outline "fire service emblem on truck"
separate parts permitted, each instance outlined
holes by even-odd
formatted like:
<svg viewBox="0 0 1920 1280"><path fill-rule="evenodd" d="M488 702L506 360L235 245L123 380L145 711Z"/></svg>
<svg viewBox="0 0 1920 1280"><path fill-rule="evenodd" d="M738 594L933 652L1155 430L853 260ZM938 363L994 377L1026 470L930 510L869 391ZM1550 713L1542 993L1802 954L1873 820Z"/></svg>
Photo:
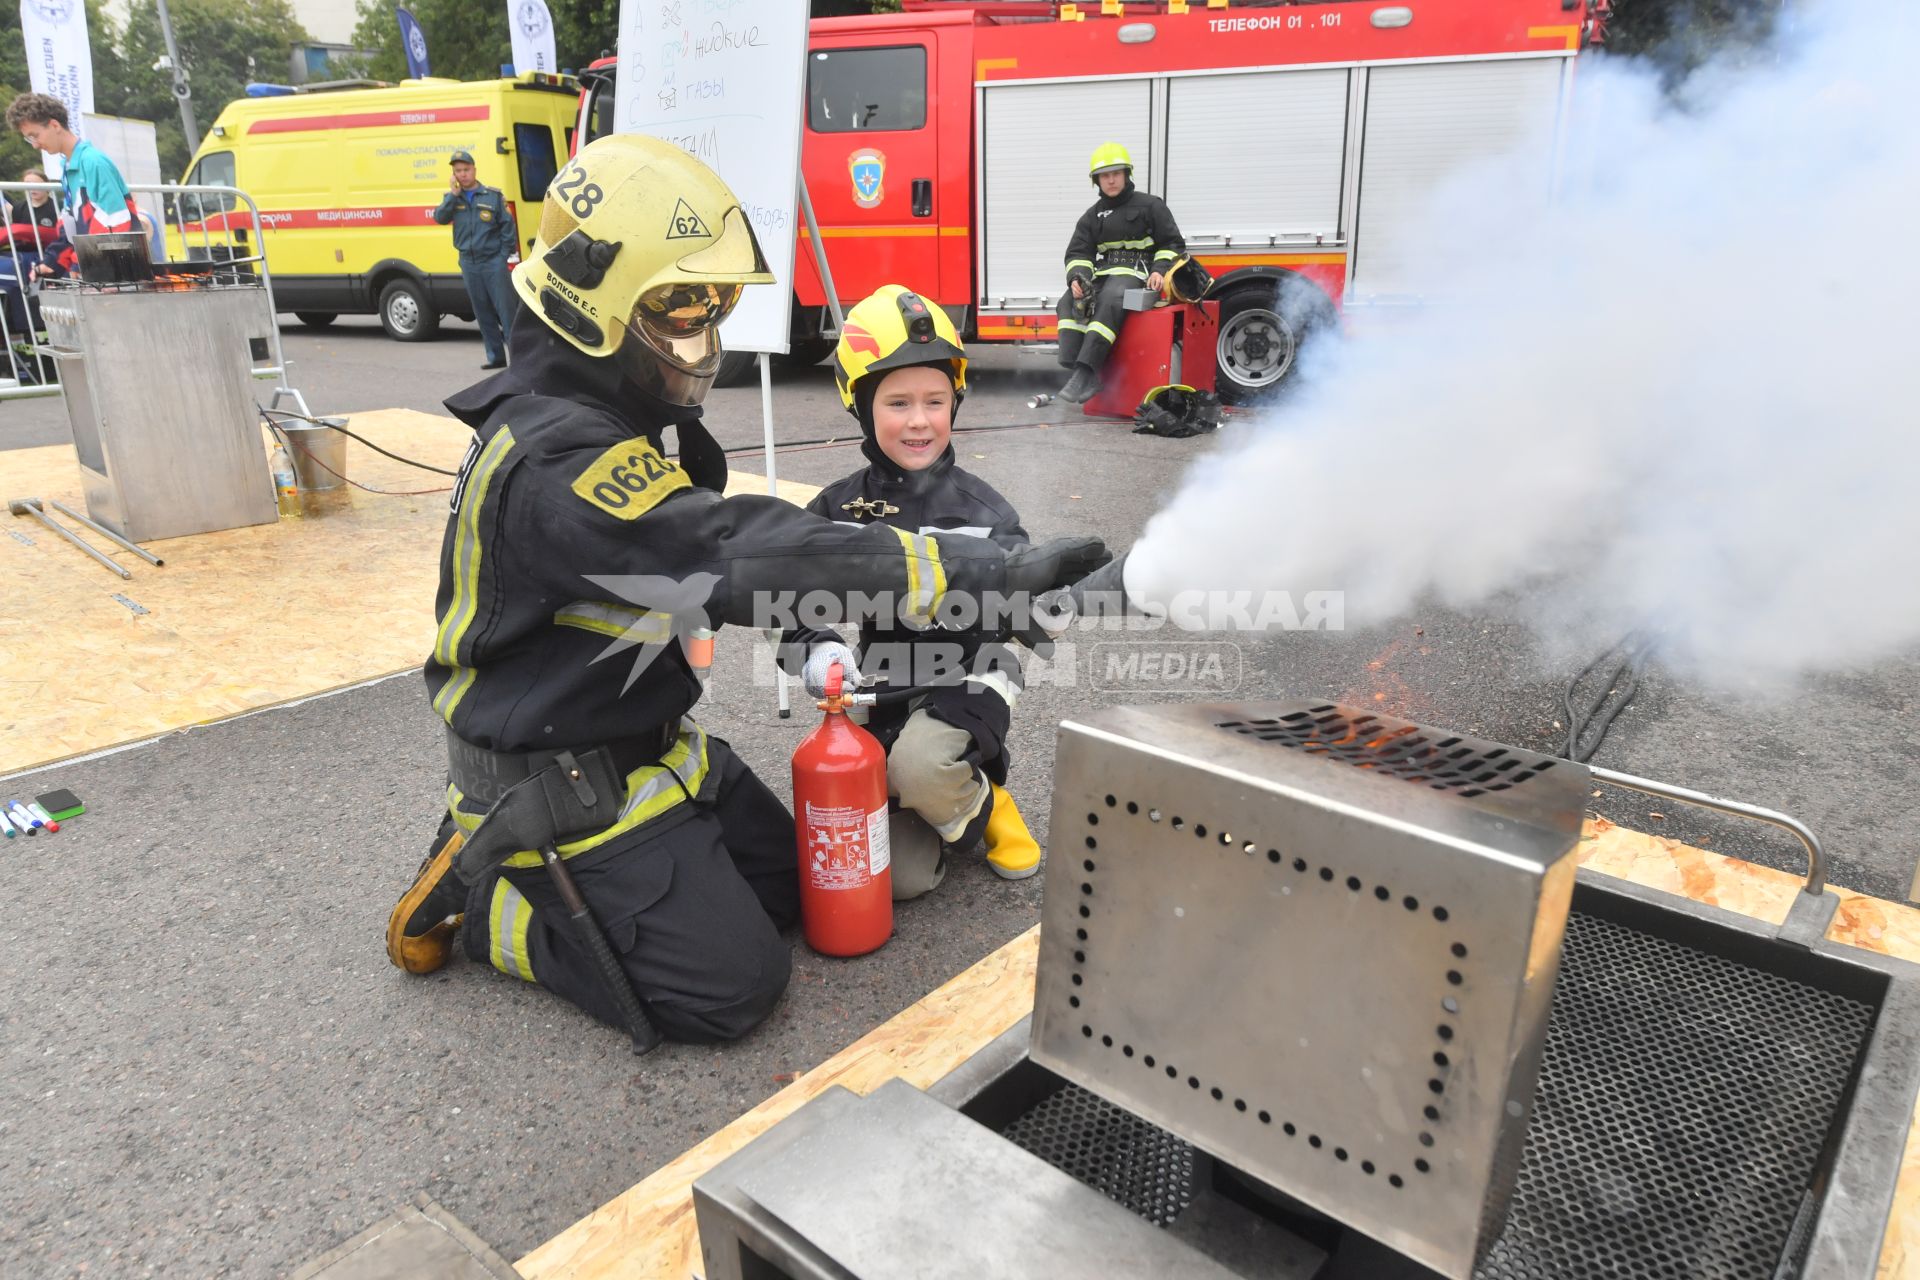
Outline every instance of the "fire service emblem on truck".
<svg viewBox="0 0 1920 1280"><path fill-rule="evenodd" d="M886 159L883 153L871 148L862 148L851 154L849 165L852 180L854 201L861 209L878 207L884 197L883 183Z"/></svg>

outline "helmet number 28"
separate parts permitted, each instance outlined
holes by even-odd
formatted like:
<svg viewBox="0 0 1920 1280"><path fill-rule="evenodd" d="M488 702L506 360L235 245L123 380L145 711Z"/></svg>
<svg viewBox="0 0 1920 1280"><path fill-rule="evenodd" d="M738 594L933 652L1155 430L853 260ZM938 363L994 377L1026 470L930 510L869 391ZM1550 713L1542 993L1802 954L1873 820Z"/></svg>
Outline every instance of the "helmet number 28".
<svg viewBox="0 0 1920 1280"><path fill-rule="evenodd" d="M587 181L587 173L577 166L558 176L552 189L565 201L576 220L585 220L604 198L605 193L598 184Z"/></svg>

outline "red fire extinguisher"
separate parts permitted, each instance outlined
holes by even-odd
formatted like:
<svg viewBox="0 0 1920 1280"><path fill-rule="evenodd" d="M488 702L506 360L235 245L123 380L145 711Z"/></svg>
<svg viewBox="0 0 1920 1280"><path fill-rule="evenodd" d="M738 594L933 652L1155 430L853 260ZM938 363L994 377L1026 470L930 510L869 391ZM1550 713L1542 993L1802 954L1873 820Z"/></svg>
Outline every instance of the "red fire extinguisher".
<svg viewBox="0 0 1920 1280"><path fill-rule="evenodd" d="M828 956L857 956L878 949L891 935L893 921L885 754L876 739L844 714L849 706L872 703L872 695L842 694L843 671L837 664L829 669L825 698L816 704L826 712L823 723L798 746L792 760L794 809L798 844L802 929L809 947Z"/></svg>

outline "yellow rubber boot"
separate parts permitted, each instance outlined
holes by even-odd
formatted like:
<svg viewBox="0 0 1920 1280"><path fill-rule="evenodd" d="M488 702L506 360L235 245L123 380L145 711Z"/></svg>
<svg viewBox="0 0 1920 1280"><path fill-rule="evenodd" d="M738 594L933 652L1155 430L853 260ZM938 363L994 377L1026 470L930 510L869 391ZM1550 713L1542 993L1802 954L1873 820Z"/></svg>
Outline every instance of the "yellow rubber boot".
<svg viewBox="0 0 1920 1280"><path fill-rule="evenodd" d="M391 912L387 932L387 952L392 963L410 973L426 975L444 966L451 953L453 937L464 916L450 913L443 907L458 884L450 883L452 858L463 843L463 834L457 831L422 865L414 881ZM444 884L445 889L430 907L429 901Z"/></svg>
<svg viewBox="0 0 1920 1280"><path fill-rule="evenodd" d="M1003 878L1018 879L1030 877L1038 871L1041 860L1041 852L1009 792L999 785L992 785L992 806L985 832L987 859L992 870Z"/></svg>

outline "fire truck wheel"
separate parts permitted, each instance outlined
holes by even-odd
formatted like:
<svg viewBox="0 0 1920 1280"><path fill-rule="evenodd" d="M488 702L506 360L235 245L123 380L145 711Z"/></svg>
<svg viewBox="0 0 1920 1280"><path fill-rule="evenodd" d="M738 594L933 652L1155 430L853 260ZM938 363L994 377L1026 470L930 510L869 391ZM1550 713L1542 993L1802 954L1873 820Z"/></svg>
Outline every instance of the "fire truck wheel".
<svg viewBox="0 0 1920 1280"><path fill-rule="evenodd" d="M788 368L809 368L818 364L833 352L837 341L833 339L796 339L787 354L775 358Z"/></svg>
<svg viewBox="0 0 1920 1280"><path fill-rule="evenodd" d="M337 313L308 311L295 312L296 317L304 327L315 329L323 329L332 325L337 318Z"/></svg>
<svg viewBox="0 0 1920 1280"><path fill-rule="evenodd" d="M428 304L422 287L411 279L403 276L388 283L380 294L379 313L383 328L390 338L400 341L422 341L432 338L437 331L440 316Z"/></svg>
<svg viewBox="0 0 1920 1280"><path fill-rule="evenodd" d="M1330 317L1330 306L1316 288L1296 277L1278 281L1260 280L1227 290L1221 300L1219 337L1217 344L1217 388L1224 403L1244 404L1274 393L1294 369L1302 345L1315 327Z"/></svg>
<svg viewBox="0 0 1920 1280"><path fill-rule="evenodd" d="M757 381L757 356L754 352L734 351L725 351L713 382L714 387L729 387L745 385L751 381Z"/></svg>

